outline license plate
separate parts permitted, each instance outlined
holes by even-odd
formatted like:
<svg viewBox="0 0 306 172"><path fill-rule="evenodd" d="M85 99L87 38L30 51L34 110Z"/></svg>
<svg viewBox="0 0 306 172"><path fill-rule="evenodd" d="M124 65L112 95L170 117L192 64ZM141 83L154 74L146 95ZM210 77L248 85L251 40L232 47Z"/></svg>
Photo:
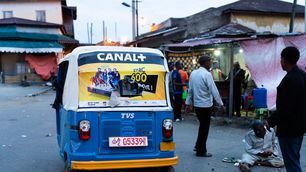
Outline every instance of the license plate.
<svg viewBox="0 0 306 172"><path fill-rule="evenodd" d="M141 136L143 137L109 137L109 147L141 147L148 146L148 140L146 136Z"/></svg>

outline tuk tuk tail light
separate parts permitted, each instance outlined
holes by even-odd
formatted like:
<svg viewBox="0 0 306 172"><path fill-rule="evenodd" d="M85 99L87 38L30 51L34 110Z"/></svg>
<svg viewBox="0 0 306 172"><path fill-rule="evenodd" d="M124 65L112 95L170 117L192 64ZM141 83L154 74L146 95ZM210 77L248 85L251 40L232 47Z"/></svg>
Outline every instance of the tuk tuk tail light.
<svg viewBox="0 0 306 172"><path fill-rule="evenodd" d="M79 122L79 135L80 139L84 141L89 140L90 136L90 122L87 120L83 120Z"/></svg>
<svg viewBox="0 0 306 172"><path fill-rule="evenodd" d="M164 119L163 122L163 128L162 126L163 130L163 135L164 141L172 141L173 131L173 121L170 119Z"/></svg>

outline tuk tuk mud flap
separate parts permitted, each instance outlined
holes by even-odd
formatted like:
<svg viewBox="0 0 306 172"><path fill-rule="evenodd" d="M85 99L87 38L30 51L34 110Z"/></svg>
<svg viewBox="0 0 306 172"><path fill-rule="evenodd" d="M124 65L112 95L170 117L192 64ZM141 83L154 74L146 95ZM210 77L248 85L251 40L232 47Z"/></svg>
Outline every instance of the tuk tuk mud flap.
<svg viewBox="0 0 306 172"><path fill-rule="evenodd" d="M155 112L133 112L130 111L126 112L102 112L100 115L100 123L99 128L100 132L99 139L99 148L100 146L99 153L102 154L126 154L149 153L154 152L156 146L154 141L156 136L155 129ZM139 140L143 140L147 143L147 147L143 144L132 146L124 146L122 143L115 147L114 145L110 144L110 138L117 138L121 139L121 143L125 139L130 138Z"/></svg>

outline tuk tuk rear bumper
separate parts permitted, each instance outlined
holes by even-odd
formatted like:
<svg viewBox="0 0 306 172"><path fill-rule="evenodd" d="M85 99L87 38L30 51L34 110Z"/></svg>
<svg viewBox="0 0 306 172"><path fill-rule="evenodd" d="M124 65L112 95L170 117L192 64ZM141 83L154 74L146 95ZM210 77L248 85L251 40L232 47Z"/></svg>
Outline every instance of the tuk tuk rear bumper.
<svg viewBox="0 0 306 172"><path fill-rule="evenodd" d="M76 170L99 170L116 169L135 168L157 167L169 166L176 165L178 162L178 157L176 156L172 158L162 158L152 159L132 160L125 160L105 161L71 161L71 169Z"/></svg>

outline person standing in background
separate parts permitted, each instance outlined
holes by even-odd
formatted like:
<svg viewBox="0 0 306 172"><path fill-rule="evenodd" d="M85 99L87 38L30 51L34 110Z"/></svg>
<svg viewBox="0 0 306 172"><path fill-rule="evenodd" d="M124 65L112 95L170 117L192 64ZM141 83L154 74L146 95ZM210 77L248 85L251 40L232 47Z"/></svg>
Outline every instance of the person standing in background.
<svg viewBox="0 0 306 172"><path fill-rule="evenodd" d="M4 76L4 72L2 71L0 72L0 76L1 82L0 83L5 83Z"/></svg>
<svg viewBox="0 0 306 172"><path fill-rule="evenodd" d="M214 61L212 65L211 73L214 81L223 81L224 79L222 71L220 69L218 61Z"/></svg>
<svg viewBox="0 0 306 172"><path fill-rule="evenodd" d="M175 64L175 70L173 70L172 75L173 90L174 96L174 121L177 122L181 121L182 119L181 113L182 105L182 96L184 83L182 81L182 77L179 71L180 70L182 66L181 62L177 61Z"/></svg>
<svg viewBox="0 0 306 172"><path fill-rule="evenodd" d="M184 110L185 108L185 103L187 95L187 88L189 77L187 72L183 70L183 65L181 62L179 69L180 67L179 72L181 74L182 78L182 83L184 84L183 88L182 99L182 106Z"/></svg>
<svg viewBox="0 0 306 172"><path fill-rule="evenodd" d="M174 63L173 62L169 62L168 64L169 72L169 94L170 98L171 106L173 106L173 102L174 100L173 96L174 96L173 86L172 75L174 67Z"/></svg>
<svg viewBox="0 0 306 172"><path fill-rule="evenodd" d="M240 68L240 64L237 62L235 62L234 65L233 73L234 81L233 91L234 99L233 103L234 107L233 109L236 113L236 116L239 117L241 116L240 110L241 108L241 103L242 87L243 83L245 80L245 70L244 70ZM231 113L234 114L234 113L235 112Z"/></svg>
<svg viewBox="0 0 306 172"><path fill-rule="evenodd" d="M300 161L300 151L303 140L303 136L306 131L306 73L297 66L297 61L299 60L300 54L299 50L295 47L287 47L282 50L281 55L281 65L283 70L287 72L287 73L280 83L277 88L276 107L276 111L269 117L266 123L267 128L277 126L277 134L286 169L289 172L302 172Z"/></svg>

